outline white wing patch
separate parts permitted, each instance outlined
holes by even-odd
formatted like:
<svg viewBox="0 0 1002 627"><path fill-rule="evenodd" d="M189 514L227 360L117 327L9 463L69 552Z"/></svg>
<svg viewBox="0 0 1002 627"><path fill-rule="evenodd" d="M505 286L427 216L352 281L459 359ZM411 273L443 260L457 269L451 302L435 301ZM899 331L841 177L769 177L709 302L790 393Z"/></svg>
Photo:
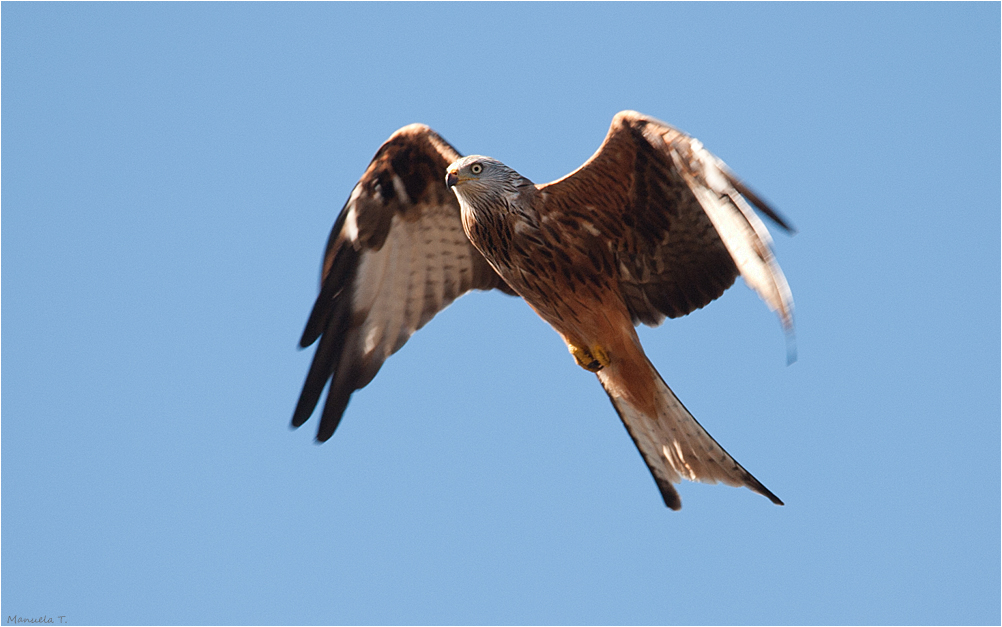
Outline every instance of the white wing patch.
<svg viewBox="0 0 1002 627"><path fill-rule="evenodd" d="M361 331L363 361L381 363L405 344L412 334L459 296L472 288L473 262L469 242L454 216L449 214L450 208L425 207L425 218L419 221L408 220L398 214L393 216L386 239L379 250L366 250L362 252L355 284L353 307L356 316L364 316Z"/></svg>
<svg viewBox="0 0 1002 627"><path fill-rule="evenodd" d="M359 233L358 229L357 216L356 201L361 194L362 190L361 184L356 184L347 203L346 203L349 208L345 222L344 231L348 239L354 243L358 242Z"/></svg>

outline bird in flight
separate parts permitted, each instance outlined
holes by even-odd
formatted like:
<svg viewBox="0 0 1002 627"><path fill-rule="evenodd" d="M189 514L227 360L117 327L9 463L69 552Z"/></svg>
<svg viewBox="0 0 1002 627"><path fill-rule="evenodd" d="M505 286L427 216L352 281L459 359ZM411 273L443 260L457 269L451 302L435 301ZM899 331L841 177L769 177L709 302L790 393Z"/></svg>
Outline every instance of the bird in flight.
<svg viewBox="0 0 1002 627"><path fill-rule="evenodd" d="M646 356L634 327L688 314L718 298L740 275L778 315L789 339L793 334L793 300L788 284L771 251L771 236L751 204L788 232L793 228L696 140L669 125L631 110L617 113L599 150L577 170L551 183L537 185L494 158L462 155L430 128L415 123L396 131L379 149L338 216L327 243L319 293L299 343L304 348L319 341L291 422L298 428L311 416L325 387L329 387L316 438L320 443L332 437L353 392L369 384L384 362L437 313L467 291L496 289L522 298L562 337L578 366L595 373L652 474L666 505L676 511L682 504L675 486L681 479L746 487L780 505L784 503L731 457L682 405Z"/></svg>

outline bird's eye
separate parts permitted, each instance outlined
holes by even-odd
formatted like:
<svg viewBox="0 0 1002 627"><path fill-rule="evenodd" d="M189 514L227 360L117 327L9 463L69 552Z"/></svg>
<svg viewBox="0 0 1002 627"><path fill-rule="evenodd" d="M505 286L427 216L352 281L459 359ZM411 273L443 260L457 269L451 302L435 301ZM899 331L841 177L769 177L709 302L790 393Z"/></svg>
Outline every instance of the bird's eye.
<svg viewBox="0 0 1002 627"><path fill-rule="evenodd" d="M472 174L478 175L483 171L483 167L480 163L476 163L472 165L471 164L470 170Z"/></svg>

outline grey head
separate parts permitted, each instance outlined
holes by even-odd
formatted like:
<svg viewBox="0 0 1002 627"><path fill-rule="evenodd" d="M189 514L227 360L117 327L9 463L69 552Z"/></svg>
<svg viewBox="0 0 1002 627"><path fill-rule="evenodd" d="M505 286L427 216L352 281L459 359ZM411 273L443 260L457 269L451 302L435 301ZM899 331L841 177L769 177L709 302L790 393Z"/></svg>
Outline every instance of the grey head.
<svg viewBox="0 0 1002 627"><path fill-rule="evenodd" d="M475 210L526 207L531 203L532 195L536 193L535 185L517 172L496 159L479 155L471 155L457 160L447 168L446 185L456 193L461 205Z"/></svg>

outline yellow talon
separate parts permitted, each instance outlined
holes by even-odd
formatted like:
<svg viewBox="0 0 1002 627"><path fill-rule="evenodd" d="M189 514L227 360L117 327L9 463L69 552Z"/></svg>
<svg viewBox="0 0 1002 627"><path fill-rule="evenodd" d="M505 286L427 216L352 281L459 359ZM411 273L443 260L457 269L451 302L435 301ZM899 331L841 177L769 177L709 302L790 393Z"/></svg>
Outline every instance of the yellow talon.
<svg viewBox="0 0 1002 627"><path fill-rule="evenodd" d="M597 372L611 363L608 355L602 347L597 345L589 349L569 344L568 347L577 364L583 368L592 372Z"/></svg>

